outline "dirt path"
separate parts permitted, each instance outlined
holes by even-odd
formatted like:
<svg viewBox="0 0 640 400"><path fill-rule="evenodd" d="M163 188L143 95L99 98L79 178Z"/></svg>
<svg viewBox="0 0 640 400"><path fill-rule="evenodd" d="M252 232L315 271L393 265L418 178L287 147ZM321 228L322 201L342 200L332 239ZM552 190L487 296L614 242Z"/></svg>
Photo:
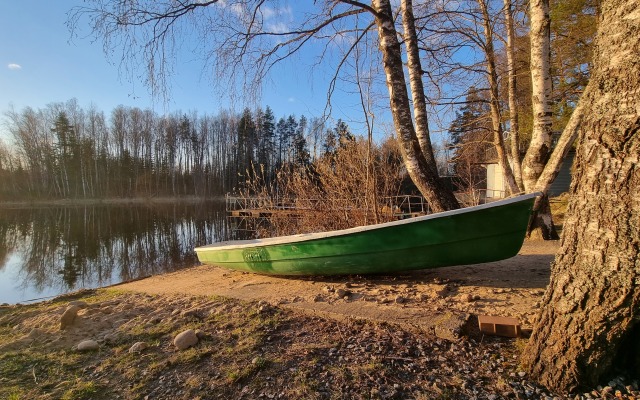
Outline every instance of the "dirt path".
<svg viewBox="0 0 640 400"><path fill-rule="evenodd" d="M516 257L497 262L418 271L388 276L363 276L296 278L273 277L233 271L211 266L201 266L119 285L115 288L153 294L179 294L219 296L248 300L262 300L274 305L333 318L363 318L412 326L431 331L442 338L454 338L470 315L486 315L509 316L517 318L525 329L531 326L550 275L550 265L559 246L559 242L527 241Z"/></svg>

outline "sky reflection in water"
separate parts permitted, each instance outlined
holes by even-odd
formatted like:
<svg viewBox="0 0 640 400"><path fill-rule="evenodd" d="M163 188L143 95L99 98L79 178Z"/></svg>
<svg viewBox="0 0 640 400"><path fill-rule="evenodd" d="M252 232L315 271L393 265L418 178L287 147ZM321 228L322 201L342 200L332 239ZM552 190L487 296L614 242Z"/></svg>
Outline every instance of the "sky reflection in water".
<svg viewBox="0 0 640 400"><path fill-rule="evenodd" d="M194 203L148 205L87 206L21 209L0 209L0 303L17 303L51 296L83 288L101 287L137 278L176 270L198 264L193 247L225 239L227 233L224 204L220 202Z"/></svg>

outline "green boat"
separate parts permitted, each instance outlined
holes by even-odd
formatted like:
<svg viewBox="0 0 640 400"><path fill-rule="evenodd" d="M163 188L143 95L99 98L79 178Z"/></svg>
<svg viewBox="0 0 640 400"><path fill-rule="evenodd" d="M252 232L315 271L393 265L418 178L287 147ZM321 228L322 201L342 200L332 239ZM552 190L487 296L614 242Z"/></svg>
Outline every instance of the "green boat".
<svg viewBox="0 0 640 400"><path fill-rule="evenodd" d="M496 261L515 256L522 246L534 201L539 192L461 209L396 221L335 231L250 240L227 241L196 248L200 263L233 269L269 275L325 275L376 274Z"/></svg>

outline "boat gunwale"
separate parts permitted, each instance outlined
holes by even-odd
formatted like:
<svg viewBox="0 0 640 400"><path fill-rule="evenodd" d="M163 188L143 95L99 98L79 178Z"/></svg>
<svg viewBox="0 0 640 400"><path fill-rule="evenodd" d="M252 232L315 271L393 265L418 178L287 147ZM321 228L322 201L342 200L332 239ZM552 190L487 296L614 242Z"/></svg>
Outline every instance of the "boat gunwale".
<svg viewBox="0 0 640 400"><path fill-rule="evenodd" d="M231 250L247 248L273 246L311 241L321 239L326 239L390 227L400 226L402 225L468 213L481 210L494 208L520 202L543 195L540 191L532 193L520 195L480 205L452 210L416 217L377 224L360 226L346 229L323 232L299 234L258 239L224 241L194 248L196 252L205 252L211 250Z"/></svg>

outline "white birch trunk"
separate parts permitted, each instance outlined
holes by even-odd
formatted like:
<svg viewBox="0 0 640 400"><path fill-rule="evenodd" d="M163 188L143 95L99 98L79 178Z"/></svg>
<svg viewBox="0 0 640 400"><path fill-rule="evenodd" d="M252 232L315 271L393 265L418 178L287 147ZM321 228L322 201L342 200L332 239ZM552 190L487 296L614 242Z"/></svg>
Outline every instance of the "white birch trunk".
<svg viewBox="0 0 640 400"><path fill-rule="evenodd" d="M506 53L507 61L509 117L510 119L510 156L513 173L517 185L520 191L524 191L524 185L522 179L520 151L519 150L519 117L518 113L516 92L517 82L516 78L517 74L515 63L515 32L511 0L504 0L504 12L506 31L507 35L506 40Z"/></svg>
<svg viewBox="0 0 640 400"><path fill-rule="evenodd" d="M436 162L433 153L428 124L428 118L426 108L426 101L424 93L424 86L422 80L422 70L421 66L418 42L414 20L412 0L401 0L402 19L404 31L404 39L407 52L407 65L411 90L415 122L417 137L424 156L433 158L433 160L429 160L429 164L436 166ZM435 172L437 175L437 167Z"/></svg>
<svg viewBox="0 0 640 400"><path fill-rule="evenodd" d="M504 141L499 102L498 79L497 72L495 64L496 60L493 44L493 31L485 0L477 0L483 14L483 24L485 40L484 53L485 51L487 76L490 89L490 105L493 135L494 145L498 159L498 163L503 173L503 177L507 185L507 188L512 195L520 191L517 184L512 170L508 160L506 148Z"/></svg>
<svg viewBox="0 0 640 400"><path fill-rule="evenodd" d="M550 50L550 33L549 0L531 0L529 4L530 16L530 26L531 58L530 65L532 81L532 97L533 127L531 141L522 164L522 173L524 186L526 191L532 191L549 157L551 149L552 117L553 113L550 101L551 97Z"/></svg>
<svg viewBox="0 0 640 400"><path fill-rule="evenodd" d="M429 158L424 155L414 127L403 67L400 44L397 37L390 1L386 0L372 0L372 6L375 11L376 24L378 28L379 43L383 58L383 63L390 100L390 106L396 131L397 138L407 171L419 190L424 195L433 211L443 211L458 208L459 205L452 191L443 185L437 174L437 166L429 164Z"/></svg>

